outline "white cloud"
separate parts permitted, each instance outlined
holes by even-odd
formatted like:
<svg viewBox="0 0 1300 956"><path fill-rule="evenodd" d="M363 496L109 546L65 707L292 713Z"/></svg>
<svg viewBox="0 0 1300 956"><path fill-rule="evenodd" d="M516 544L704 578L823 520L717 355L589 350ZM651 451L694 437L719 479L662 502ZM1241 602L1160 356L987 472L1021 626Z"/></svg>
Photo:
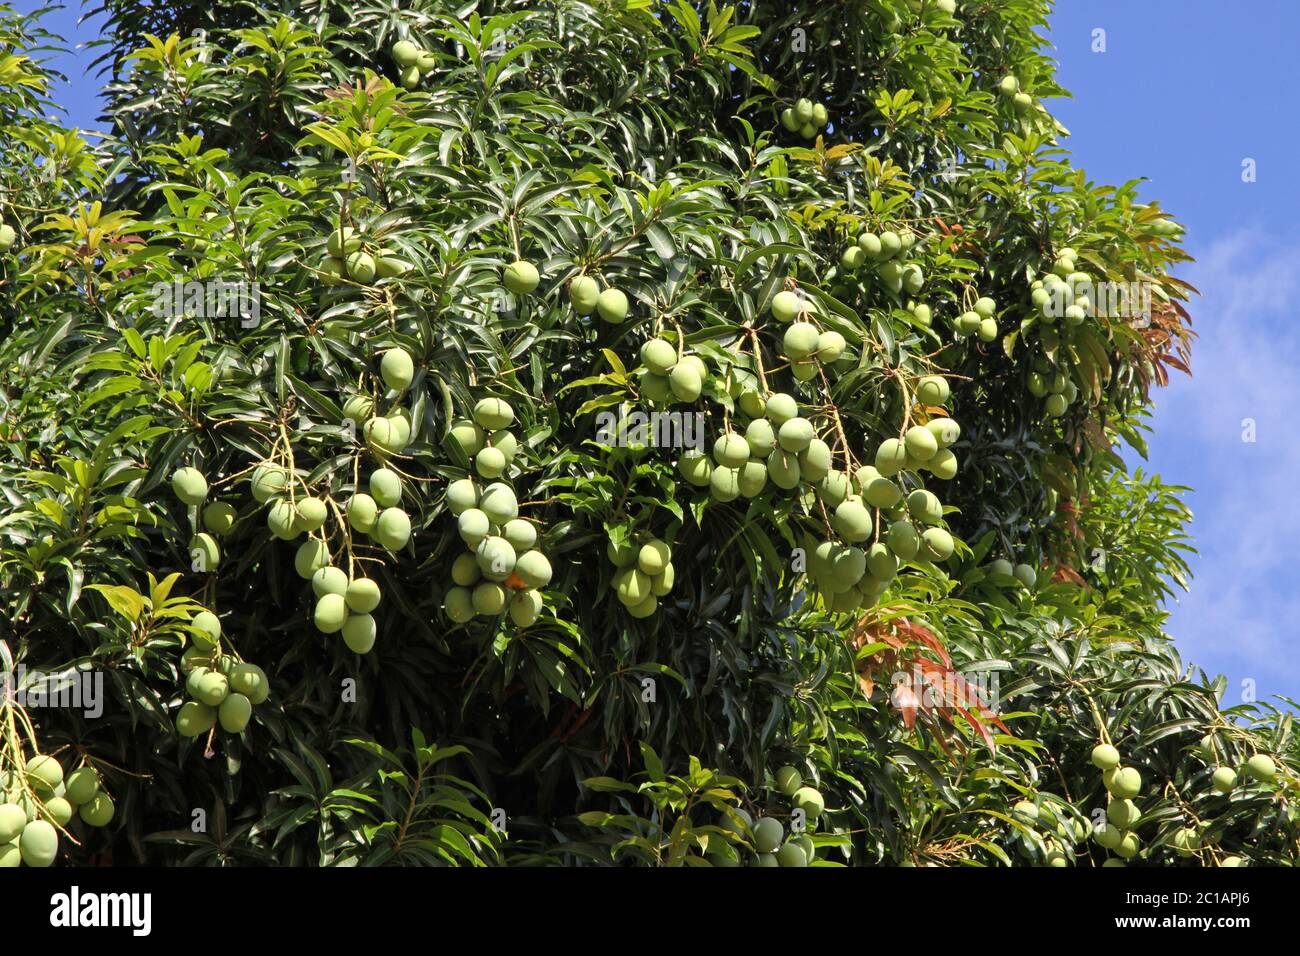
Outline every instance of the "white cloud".
<svg viewBox="0 0 1300 956"><path fill-rule="evenodd" d="M1300 594L1292 570L1296 543L1300 541L1300 509L1295 502L1300 456L1294 422L1300 403L1300 330L1293 303L1300 301L1300 252L1293 245L1253 231L1241 231L1215 243L1186 276L1203 294L1191 307L1199 337L1193 351L1193 378L1179 377L1157 395L1151 465L1168 482L1193 486L1196 515L1191 530L1200 554L1191 561L1195 577L1169 624L1185 659L1228 674L1232 681L1226 704L1240 701L1239 680L1253 677L1261 697L1284 692L1300 698L1300 652L1296 647L1300 622ZM1242 441L1244 419L1255 421L1255 443Z"/></svg>

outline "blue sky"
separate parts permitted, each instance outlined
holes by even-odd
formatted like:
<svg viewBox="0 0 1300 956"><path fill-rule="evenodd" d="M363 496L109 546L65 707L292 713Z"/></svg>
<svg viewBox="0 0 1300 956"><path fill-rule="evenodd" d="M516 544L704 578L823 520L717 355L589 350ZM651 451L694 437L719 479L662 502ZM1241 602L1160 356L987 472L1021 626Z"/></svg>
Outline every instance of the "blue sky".
<svg viewBox="0 0 1300 956"><path fill-rule="evenodd" d="M1185 658L1230 678L1226 704L1281 694L1300 698L1300 654L1291 649L1300 615L1300 591L1290 578L1293 544L1300 540L1300 509L1294 506L1293 476L1300 476L1300 447L1288 432L1291 411L1300 407L1300 327L1287 306L1300 298L1300 253L1297 249L1300 185L1286 169L1300 151L1293 98L1300 81L1295 37L1300 36L1300 4L1292 0L1250 0L1249 8L1212 0L1062 0L1053 19L1051 37L1062 83L1076 98L1048 104L1073 134L1066 143L1093 181L1115 183L1146 176L1145 198L1156 199L1187 227L1186 245L1197 261L1179 273L1203 292L1192 308L1198 334L1191 379L1179 378L1158 395L1148 467L1170 483L1190 485L1197 548L1191 592L1174 607L1170 627ZM92 56L85 52L51 60L71 81L54 92L74 125L94 129L96 80L83 72ZM71 45L96 36L95 22L78 26L75 6L48 15L45 25ZM1242 162L1250 158L1257 168L1256 182L1242 182ZM1246 418L1255 422L1255 442L1241 440ZM1105 52L1094 52L1094 30L1104 30ZM19 0L20 11L39 5Z"/></svg>
<svg viewBox="0 0 1300 956"><path fill-rule="evenodd" d="M1293 97L1300 75L1300 4L1290 0L1256 0L1234 6L1213 0L1063 0L1051 24L1060 81L1076 98L1048 105L1072 132L1067 144L1093 181L1115 183L1145 176L1144 197L1156 198L1187 227L1186 246L1197 261L1178 273L1203 293L1191 306L1198 334L1190 379L1181 376L1157 395L1148 467L1170 483L1192 485L1193 533L1200 555L1192 560L1193 587L1173 611L1170 627L1185 658L1231 678L1225 704L1240 703L1245 689L1261 700L1277 693L1300 698L1300 653L1293 649L1300 612L1300 590L1291 578L1293 545L1300 537L1300 508L1296 508L1293 476L1300 476L1300 449L1290 432L1291 411L1300 407L1300 327L1289 307L1300 291L1300 254L1296 248L1300 190L1292 170L1299 147ZM1242 161L1255 160L1257 181L1242 182ZM1105 29L1106 52L1093 52L1093 30ZM1255 442L1242 441L1245 419L1255 420Z"/></svg>

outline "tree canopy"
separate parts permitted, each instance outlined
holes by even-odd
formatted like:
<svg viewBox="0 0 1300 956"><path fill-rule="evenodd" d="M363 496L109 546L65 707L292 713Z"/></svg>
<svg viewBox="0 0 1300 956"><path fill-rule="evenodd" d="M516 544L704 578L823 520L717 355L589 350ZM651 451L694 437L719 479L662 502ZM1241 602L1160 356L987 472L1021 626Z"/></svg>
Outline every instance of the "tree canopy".
<svg viewBox="0 0 1300 956"><path fill-rule="evenodd" d="M942 865L1289 864L1297 858L1297 752L1289 712L1264 703L1221 709L1223 686L1179 658L1162 605L1188 584L1189 514L1177 487L1123 462L1122 445L1143 456L1152 391L1188 370L1193 336L1179 225L1133 181L1099 186L1073 165L1049 102L1063 95L1045 48L1046 0L874 0L852 3L613 0L237 3L104 0L105 139L59 125L40 21L0 6L1 260L0 653L19 688L103 687L102 712L32 700L3 710L2 799L21 808L0 862L370 865Z"/></svg>

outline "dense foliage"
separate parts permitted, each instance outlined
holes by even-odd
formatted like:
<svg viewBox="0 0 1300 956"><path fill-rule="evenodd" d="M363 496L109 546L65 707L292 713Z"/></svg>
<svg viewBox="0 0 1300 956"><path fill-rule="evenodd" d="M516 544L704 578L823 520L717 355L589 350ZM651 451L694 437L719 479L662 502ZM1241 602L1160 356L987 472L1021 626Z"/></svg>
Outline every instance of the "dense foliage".
<svg viewBox="0 0 1300 956"><path fill-rule="evenodd" d="M1045 100L1063 94L1041 49L1045 0L695 3L624 0L206 3L105 0L108 140L93 143L53 120L39 23L0 7L0 218L15 231L0 276L4 453L0 465L0 636L15 674L103 675L103 715L68 707L7 707L5 797L60 824L61 857L73 862L367 864L784 863L904 864L1290 863L1297 858L1297 750L1289 716L1263 705L1220 710L1217 687L1183 664L1163 628L1162 601L1186 583L1187 513L1176 488L1123 465L1119 444L1141 451L1151 390L1188 366L1191 336L1177 227L1131 183L1099 187L1071 165ZM701 412L707 441L750 435L733 464L604 429L608 412ZM370 618L336 599L304 563L374 580L382 597ZM402 485L383 531L352 513L382 467ZM543 556L511 576L465 554L486 535ZM1147 290L1148 315L1110 314L1082 288L1109 281ZM521 519L465 530L492 481L505 483ZM230 683L252 710L211 725ZM245 314L212 305L223 283L250 295ZM56 755L66 782L37 778L36 753ZM774 395L793 396L804 425L786 430ZM1109 743L1141 780L1107 775ZM781 440L766 463L758 451L768 419ZM82 765L86 802L61 797ZM832 567L870 557L848 585ZM41 809L57 798L81 820ZM850 491L871 499L840 513Z"/></svg>

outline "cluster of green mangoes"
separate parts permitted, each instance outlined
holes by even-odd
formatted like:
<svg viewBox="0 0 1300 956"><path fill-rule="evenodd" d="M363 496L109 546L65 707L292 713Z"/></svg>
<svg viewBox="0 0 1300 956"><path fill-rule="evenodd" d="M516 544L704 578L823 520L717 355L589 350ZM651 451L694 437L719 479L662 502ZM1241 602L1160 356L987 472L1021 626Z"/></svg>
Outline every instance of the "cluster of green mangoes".
<svg viewBox="0 0 1300 956"><path fill-rule="evenodd" d="M62 765L52 755L36 754L23 765L0 770L0 868L16 867L22 864L33 867L49 867L54 861L58 852L59 832L67 827L75 813L88 827L102 827L111 822L115 813L114 801L101 789L99 776L92 767L82 766L65 777Z"/></svg>
<svg viewBox="0 0 1300 956"><path fill-rule="evenodd" d="M1141 848L1141 843L1135 830L1142 819L1142 814L1134 800L1141 792L1143 782L1138 769L1121 765L1121 756L1117 748L1105 741L1094 746L1090 756L1092 764L1102 771L1102 780L1109 797L1106 815L1107 822L1096 826L1093 831L1093 837L1097 844L1115 853L1119 860L1104 864L1111 866L1124 865L1121 861L1133 858Z"/></svg>
<svg viewBox="0 0 1300 956"><path fill-rule="evenodd" d="M735 817L729 816L724 819L722 826L748 841L756 853L749 861L750 865L760 867L807 867L816 859L816 849L808 831L824 811L824 800L817 788L805 786L801 775L795 767L783 766L774 773L774 789L791 800L794 807L803 811L805 826L803 832L787 834L784 824L777 817L761 816L755 821L744 809L734 808ZM735 867L742 864L733 846L719 842L709 846L709 858L715 866Z"/></svg>
<svg viewBox="0 0 1300 956"><path fill-rule="evenodd" d="M16 233L12 226L0 219L0 253L5 253L11 250L15 243L17 238Z"/></svg>
<svg viewBox="0 0 1300 956"><path fill-rule="evenodd" d="M382 247L368 241L351 226L339 226L331 231L326 244L327 255L320 268L328 284L334 285L346 278L363 285L368 285L377 280L400 276L411 268L410 264L401 258L391 255Z"/></svg>
<svg viewBox="0 0 1300 956"><path fill-rule="evenodd" d="M846 614L875 605L905 561L938 562L952 556L955 540L943 526L943 504L933 492L919 486L907 493L893 477L904 471L930 470L936 477L947 479L955 475L958 462L948 446L957 440L961 431L952 419L938 418L908 430L903 439L887 439L878 449L874 465L861 466L851 477L833 470L824 477L816 490L838 540L816 541L810 550L806 572L828 609ZM881 531L871 540L876 529L871 510L876 509Z"/></svg>
<svg viewBox="0 0 1300 956"><path fill-rule="evenodd" d="M579 315L588 316L594 312L603 320L612 324L621 324L627 317L630 305L627 295L621 290L611 285L602 289L598 279L582 273L570 282L568 292L571 304Z"/></svg>
<svg viewBox="0 0 1300 956"><path fill-rule="evenodd" d="M311 536L299 548L295 556L295 569L299 576L310 581L316 600L312 618L318 630L325 634L340 633L346 646L356 654L366 654L373 648L377 634L377 625L373 615L382 600L382 589L373 578L352 576L332 564L327 535ZM371 471L367 481L367 492L355 490L345 506L344 513L350 531L365 534L387 551L396 552L406 545L411 533L410 518L401 507L403 485L400 475L386 466Z"/></svg>
<svg viewBox="0 0 1300 956"><path fill-rule="evenodd" d="M1260 784L1272 784L1276 777L1278 768L1272 758L1264 754L1254 754L1240 768L1240 772L1232 767L1219 765L1216 750L1216 742L1213 734L1207 734L1200 742L1200 754L1206 763L1216 767L1211 778L1211 786L1220 794L1229 794L1238 786L1239 778L1243 775Z"/></svg>
<svg viewBox="0 0 1300 956"><path fill-rule="evenodd" d="M645 397L656 403L670 403L674 401L689 403L695 402L701 395L709 374L708 366L698 355L690 354L679 355L677 348L663 338L653 338L644 343L640 351L641 364L644 370L641 376L641 391Z"/></svg>
<svg viewBox="0 0 1300 956"><path fill-rule="evenodd" d="M817 376L819 368L829 367L835 369L851 366L854 358L848 354L846 341L840 333L832 329L821 329L812 321L820 312L816 304L792 290L783 290L775 295L771 304L772 315L779 322L789 324L782 337L782 353L789 363L792 374L797 381L808 382ZM762 413L756 413L742 407L751 417ZM761 400L755 391L750 401Z"/></svg>
<svg viewBox="0 0 1300 956"><path fill-rule="evenodd" d="M1011 100L1017 112L1026 113L1034 106L1034 98L1029 94L1021 90L1018 78L1012 74L1007 74L999 81L998 90L1002 96Z"/></svg>
<svg viewBox="0 0 1300 956"><path fill-rule="evenodd" d="M991 342L997 339L999 328L996 319L997 305L995 300L987 296L981 296L974 303L972 308L960 314L953 319L952 325L955 336L959 339L964 339L975 334L982 342Z"/></svg>
<svg viewBox="0 0 1300 956"><path fill-rule="evenodd" d="M237 515L234 507L225 502L215 501L206 505L201 514L201 521L206 530L193 534L189 544L189 554L202 560L202 571L214 572L220 563L221 551L215 537L227 533L234 525ZM204 504L209 492L209 486L205 475L195 467L187 466L178 469L172 474L171 485L174 494L186 505L196 508Z"/></svg>
<svg viewBox="0 0 1300 956"><path fill-rule="evenodd" d="M595 277L582 273L571 280L568 287L569 300L577 313L586 317L595 312L601 319L612 324L621 324L627 317L630 305L627 294L612 285L602 289L600 283ZM540 281L539 272L533 264L524 260L515 260L503 270L502 281L507 290L516 295L525 296L535 291Z"/></svg>
<svg viewBox="0 0 1300 956"><path fill-rule="evenodd" d="M291 493L291 481L288 471L276 462L264 461L254 468L250 479L253 496L258 503L267 505L267 524L273 535L281 540L292 541L305 533L312 536L323 527L328 516L328 504L317 496L294 497ZM354 494L347 504L347 522L353 530L368 534L372 540L391 552L399 551L409 539L411 531L410 517L398 506L401 496L401 478L390 469L380 468L371 475L368 494ZM328 549L323 540L314 537L301 546L295 558L295 565L303 576L309 578L328 562ZM312 567L311 572L303 574L305 567Z"/></svg>
<svg viewBox="0 0 1300 956"><path fill-rule="evenodd" d="M733 501L740 497L753 498L765 489L769 481L782 491L793 491L802 481L812 484L822 480L831 469L831 449L817 434L813 423L800 415L798 402L787 393L773 393L765 400L755 393L741 401L756 413L741 433L729 422L726 430L715 439L710 458L697 450L686 451L679 459L679 471L689 484L707 489L714 500L724 503Z"/></svg>
<svg viewBox="0 0 1300 956"><path fill-rule="evenodd" d="M611 586L620 602L625 606L632 617L642 619L650 617L657 610L658 600L671 592L675 581L675 570L671 560L671 546L659 538L649 537L642 539L634 539L616 543L612 538L607 545L607 556L617 569L611 581Z"/></svg>
<svg viewBox="0 0 1300 956"><path fill-rule="evenodd" d="M1011 561L1004 558L998 558L988 564L988 573L990 581L995 584L1010 584L1013 580L1018 582L1028 589L1034 589L1037 579L1037 574L1033 566L1024 562L1013 565Z"/></svg>
<svg viewBox="0 0 1300 956"><path fill-rule="evenodd" d="M781 125L789 132L797 133L805 139L813 139L819 130L826 127L829 121L829 114L825 105L807 98L799 98L793 105L782 110L779 117Z"/></svg>
<svg viewBox="0 0 1300 956"><path fill-rule="evenodd" d="M496 617L507 611L515 625L526 628L538 620L544 604L540 589L550 583L553 571L549 560L537 546L539 534L534 523L519 516L518 500L511 486L497 481L481 488L471 477L455 480L447 487L446 504L457 521L458 531L469 552L456 557L451 570L454 585L444 596L444 611L455 624L468 623L474 616ZM513 420L513 409L500 398L484 398L475 403L474 425L497 432Z"/></svg>
<svg viewBox="0 0 1300 956"><path fill-rule="evenodd" d="M422 78L434 70L436 66L436 57L430 52L422 48L412 41L403 39L393 44L390 52L400 71L400 80L404 88L413 89L418 86Z"/></svg>
<svg viewBox="0 0 1300 956"><path fill-rule="evenodd" d="M343 418L360 431L369 448L380 458L403 453L414 438L412 421L407 411L399 406L391 407L387 414L380 415L375 413L375 401L369 395L357 394L349 397L343 405ZM414 378L414 363L409 353L399 347L386 350L381 358L380 377L391 392L399 396L408 389Z"/></svg>
<svg viewBox="0 0 1300 956"><path fill-rule="evenodd" d="M519 447L517 439L509 429L514 420L513 408L503 399L490 397L479 400L474 407L471 418L456 420L451 427L451 435L465 454L472 462L476 473L482 478L489 480L501 477L512 464Z"/></svg>
<svg viewBox="0 0 1300 956"><path fill-rule="evenodd" d="M183 737L198 737L219 724L226 733L238 734L244 730L251 719L253 707L264 702L269 697L269 680L261 667L239 661L222 651L221 640L222 630L219 618L207 609L195 613L191 621L192 644L181 656L180 670L186 677L185 689L190 699L181 706L175 718L176 728Z"/></svg>
<svg viewBox="0 0 1300 956"><path fill-rule="evenodd" d="M925 273L918 263L901 261L916 245L916 235L909 229L894 230L890 229L877 234L867 231L860 234L856 241L843 250L840 260L840 270L833 270L831 280L842 273L850 274L858 272L868 262L873 263L877 275L889 290L899 295L904 291L911 295L918 294L925 284Z"/></svg>
<svg viewBox="0 0 1300 956"><path fill-rule="evenodd" d="M1073 818L1058 814L1050 804L1044 802L1041 806L1032 800L1024 799L1012 806L1012 814L1017 820L1036 831L1044 831L1037 841L1020 832L1019 847L1024 854L1032 858L1040 858L1045 865L1058 868L1070 866L1074 850L1086 837L1086 828Z"/></svg>
<svg viewBox="0 0 1300 956"><path fill-rule="evenodd" d="M373 615L382 600L382 589L374 579L367 577L350 577L343 570L328 563L328 552L321 541L311 540L300 548L299 557L307 548L313 561L296 562L299 575L310 580L316 600L313 612L313 623L320 632L327 634L340 633L345 645L356 654L366 654L373 648L377 635L377 623ZM376 486L372 483L372 494Z"/></svg>
<svg viewBox="0 0 1300 956"><path fill-rule="evenodd" d="M1072 379L1067 358L1070 350L1061 348L1063 338L1068 343L1073 337L1073 330L1094 314L1096 305L1091 294L1091 275L1077 270L1077 253L1069 247L1062 249L1056 257L1051 271L1030 284L1030 300L1035 309L1034 323L1037 327L1043 352L1032 360L1027 381L1027 389L1035 397L1044 399L1044 409L1053 419L1062 416L1078 397L1078 389Z"/></svg>
<svg viewBox="0 0 1300 956"><path fill-rule="evenodd" d="M1066 369L1059 367L1045 356L1035 356L1030 365L1030 371L1027 378L1027 389L1035 397L1044 399L1044 410L1051 418L1060 418L1078 397L1078 388Z"/></svg>

